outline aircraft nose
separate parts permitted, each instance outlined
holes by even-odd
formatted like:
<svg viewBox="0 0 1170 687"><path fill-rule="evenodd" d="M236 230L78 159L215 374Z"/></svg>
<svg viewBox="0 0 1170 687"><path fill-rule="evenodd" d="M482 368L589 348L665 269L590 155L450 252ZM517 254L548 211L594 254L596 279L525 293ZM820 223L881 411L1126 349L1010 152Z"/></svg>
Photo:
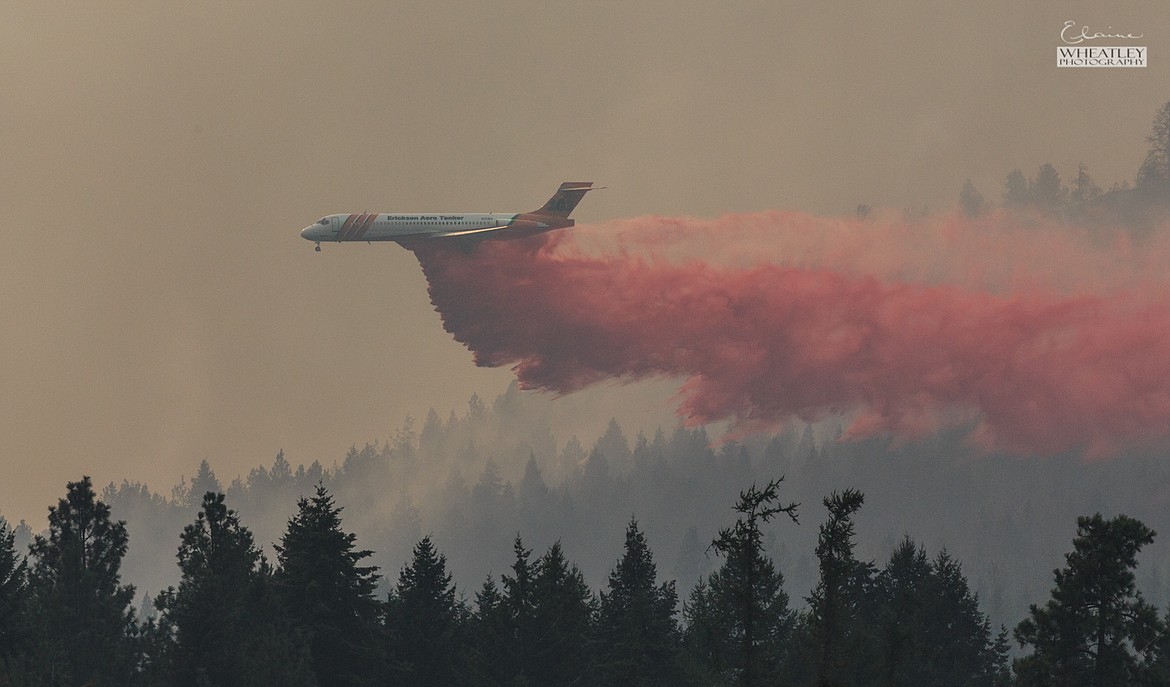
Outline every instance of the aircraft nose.
<svg viewBox="0 0 1170 687"><path fill-rule="evenodd" d="M310 240L314 240L313 236L314 224L303 229L300 235L305 239Z"/></svg>

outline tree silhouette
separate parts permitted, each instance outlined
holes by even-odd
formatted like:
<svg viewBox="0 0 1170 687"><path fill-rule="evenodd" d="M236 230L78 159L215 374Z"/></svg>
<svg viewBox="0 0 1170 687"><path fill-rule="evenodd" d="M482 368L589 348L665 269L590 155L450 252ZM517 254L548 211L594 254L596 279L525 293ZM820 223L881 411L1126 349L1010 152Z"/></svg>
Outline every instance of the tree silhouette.
<svg viewBox="0 0 1170 687"><path fill-rule="evenodd" d="M170 684L198 686L209 684L253 685L276 684L311 684L311 674L302 637L291 631L274 596L270 578L271 572L254 543L252 533L241 524L236 513L225 506L225 495L207 492L194 523L186 526L181 536L178 557L181 579L178 588L168 588L156 600L156 606L162 613L162 623L174 633L175 643L170 656Z"/></svg>
<svg viewBox="0 0 1170 687"><path fill-rule="evenodd" d="M881 671L885 685L960 685L992 687L1006 669L1006 657L999 656L987 617L979 610L977 598L970 590L958 562L942 551L932 562L907 536L896 548L886 566L877 576L875 587L881 606L878 635L884 664Z"/></svg>
<svg viewBox="0 0 1170 687"><path fill-rule="evenodd" d="M424 686L453 684L460 669L456 659L461 653L460 641L463 610L455 595L456 590L446 566L446 558L437 551L430 537L426 536L415 546L412 560L400 572L398 583L388 602L387 624L391 639L392 657L399 665L396 670L397 684Z"/></svg>
<svg viewBox="0 0 1170 687"><path fill-rule="evenodd" d="M578 684L592 670L590 637L595 606L593 595L579 569L568 562L558 541L540 558L532 581L533 595L533 621L536 633L532 654L532 684L557 686Z"/></svg>
<svg viewBox="0 0 1170 687"><path fill-rule="evenodd" d="M1080 206L1097 198L1101 193L1101 189L1094 181L1087 171L1087 165L1082 162L1078 164L1078 172L1071 192L1073 201Z"/></svg>
<svg viewBox="0 0 1170 687"><path fill-rule="evenodd" d="M724 677L744 686L762 684L772 679L779 664L780 648L792 626L792 614L788 607L788 596L783 590L783 578L764 550L761 526L782 513L797 523L796 503L784 505L779 502L778 490L783 478L770 481L762 490L754 486L741 493L735 509L741 516L732 527L722 529L710 546L723 560L723 565L692 593L687 613L691 624L697 626L713 643L704 648L708 664Z"/></svg>
<svg viewBox="0 0 1170 687"><path fill-rule="evenodd" d="M1046 163L1039 168L1035 179L1030 186L1030 194L1032 202L1046 209L1054 209L1058 207L1062 200L1064 193L1060 177L1055 168L1050 163Z"/></svg>
<svg viewBox="0 0 1170 687"><path fill-rule="evenodd" d="M120 566L129 545L125 522L111 520L109 506L96 499L90 477L85 476L80 482L68 482L66 497L50 508L48 536L36 535L30 547L33 562L30 572L30 585L35 605L37 640L33 661L34 667L49 674L48 680L54 684L81 685L86 684L107 685L126 684L130 679L136 660L132 603L135 588L120 584Z"/></svg>
<svg viewBox="0 0 1170 687"><path fill-rule="evenodd" d="M1106 520L1099 513L1091 517L1080 517L1072 552L1066 554L1067 567L1055 571L1055 586L1045 606L1030 605L1030 616L1016 627L1015 636L1022 647L1031 647L1031 653L1017 660L1016 669L1021 685L1056 685L1105 687L1141 684L1147 675L1154 645L1164 630L1155 609L1143 599L1135 584L1136 556L1144 546L1152 543L1155 533L1138 520L1122 515Z"/></svg>
<svg viewBox="0 0 1170 687"><path fill-rule="evenodd" d="M1006 178L1005 187L1003 198L1005 206L1012 208L1021 208L1027 205L1031 202L1032 198L1029 188L1028 182L1020 170L1016 169L1011 172Z"/></svg>
<svg viewBox="0 0 1170 687"><path fill-rule="evenodd" d="M816 652L817 684L823 687L849 684L854 670L868 661L858 649L865 644L863 616L867 599L871 596L872 565L858 561L854 556L854 526L852 517L864 503L864 494L852 488L840 492L834 492L823 500L830 519L820 527L816 552L820 569L820 579L809 600L810 627Z"/></svg>
<svg viewBox="0 0 1170 687"><path fill-rule="evenodd" d="M0 516L0 685L11 681L13 672L25 668L20 665L27 652L27 617L28 595L26 562L22 556L18 556L15 544L15 533Z"/></svg>
<svg viewBox="0 0 1170 687"><path fill-rule="evenodd" d="M205 458L200 464L196 474L192 479L190 490L190 500L196 502L209 492L216 493L221 493L223 490L222 486L212 470L208 461ZM196 505L196 503L192 503L189 505Z"/></svg>
<svg viewBox="0 0 1170 687"><path fill-rule="evenodd" d="M298 500L298 513L289 520L287 529L277 549L279 567L275 577L279 595L293 622L305 633L311 647L313 671L320 686L345 686L366 684L371 676L377 673L377 642L380 605L373 595L377 581L376 567L359 565L372 552L355 548L356 536L342 529L340 515L342 508L335 506L332 496L319 484L313 497Z"/></svg>
<svg viewBox="0 0 1170 687"><path fill-rule="evenodd" d="M515 673L515 641L504 598L490 575L476 594L476 610L471 619L471 641L468 664L468 683L475 685L504 685L510 682Z"/></svg>
<svg viewBox="0 0 1170 687"><path fill-rule="evenodd" d="M959 196L959 202L961 210L967 217L976 217L982 214L986 209L986 203L984 198L975 187L970 179L967 179L961 189Z"/></svg>
<svg viewBox="0 0 1170 687"><path fill-rule="evenodd" d="M668 685L677 683L677 677L673 675L678 641L678 628L674 617L678 601L674 582L657 583L657 572L652 553L634 519L627 526L624 553L608 578L608 590L601 593L597 631L603 684L618 685Z"/></svg>
<svg viewBox="0 0 1170 687"><path fill-rule="evenodd" d="M501 606L501 610L510 637L509 650L500 656L499 670L514 681L525 682L532 680L534 658L540 633L536 619L536 593L535 580L539 567L537 562L531 561L531 550L524 547L521 539L518 535L513 542L514 561L511 567L511 575L505 574L501 579L504 591Z"/></svg>
<svg viewBox="0 0 1170 687"><path fill-rule="evenodd" d="M1170 198L1170 102L1167 102L1159 109L1154 118L1147 141L1151 146L1135 178L1136 188L1143 193L1166 200Z"/></svg>

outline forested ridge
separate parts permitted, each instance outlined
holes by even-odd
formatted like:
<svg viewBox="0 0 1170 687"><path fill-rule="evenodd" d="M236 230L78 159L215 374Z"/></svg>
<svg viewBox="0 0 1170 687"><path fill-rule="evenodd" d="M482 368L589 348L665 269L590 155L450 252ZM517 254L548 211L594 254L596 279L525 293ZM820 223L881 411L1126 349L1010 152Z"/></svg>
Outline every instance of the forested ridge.
<svg viewBox="0 0 1170 687"><path fill-rule="evenodd" d="M442 420L432 411L422 423L405 421L389 441L349 449L335 463L292 464L283 454L245 475L220 481L209 460L194 466L193 477L160 494L139 482L110 483L98 491L117 519L125 520L131 540L122 571L140 593L153 595L179 581L174 556L180 531L195 518L204 492L223 492L270 559L298 500L322 483L346 510L346 523L382 570L395 571L410 557L414 545L427 533L445 551L453 578L464 590L511 565L511 543L517 532L538 551L560 540L594 589L604 584L630 518L635 516L654 548L661 573L687 590L718 563L708 549L740 491L782 474L791 500L813 505L831 491L854 487L867 494L867 505L857 518L859 557L881 562L906 534L936 553L944 548L963 565L993 624L1011 626L1046 592L1079 514L1125 512L1163 533L1170 527L1168 469L1159 450L1126 453L1109 461L1087 462L1075 455L1038 458L985 455L967 445L960 430L912 443L892 443L888 438L841 442L839 425L796 426L778 434L722 442L699 427L626 433L620 422L589 420L601 433L588 441L552 434L577 407L511 388L487 404L474 397L464 410ZM809 590L817 583L816 528L827 513L806 509L799 525L767 524L764 546L792 590ZM1139 584L1153 604L1167 605L1168 559L1166 542L1157 539L1142 552ZM25 550L34 532L13 520L19 549Z"/></svg>
<svg viewBox="0 0 1170 687"><path fill-rule="evenodd" d="M805 427L742 441L714 442L701 427L627 437L614 419L587 451L575 437L559 443L549 430L546 402L512 388L487 405L474 396L465 412L443 421L432 411L417 432L409 418L387 443L351 449L335 466L292 466L284 456L223 486L206 460L165 497L130 481L96 490L88 478L69 484L42 534L6 525L0 543L0 636L7 684L820 684L861 685L974 684L1163 684L1167 646L1155 533L1162 495L1155 457L1127 456L1107 465L1060 457L1032 460L971 456L943 435L915 445L836 441L834 426ZM1083 601L1085 590L1103 587L1095 575L1108 575L1114 612L1098 613ZM976 593L971 570L1026 570L1033 584L1001 572L990 592ZM1155 520L1075 514L1124 501ZM1006 617L1006 590L1033 590L1013 617ZM1119 682L1092 682L1102 655ZM1092 620L1097 615L1113 623L1099 649ZM1057 550L1052 564L1036 563L1040 544ZM1055 510L1060 512L1025 527L1026 514Z"/></svg>

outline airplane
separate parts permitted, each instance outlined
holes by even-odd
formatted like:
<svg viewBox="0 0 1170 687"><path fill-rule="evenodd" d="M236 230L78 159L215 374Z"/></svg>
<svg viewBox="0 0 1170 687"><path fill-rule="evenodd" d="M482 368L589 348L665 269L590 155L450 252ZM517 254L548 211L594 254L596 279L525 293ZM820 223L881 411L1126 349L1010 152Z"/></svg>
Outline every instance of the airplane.
<svg viewBox="0 0 1170 687"><path fill-rule="evenodd" d="M593 182L563 182L553 196L539 209L526 213L501 214L493 213L357 213L328 215L302 230L301 237L316 243L315 250L320 251L322 242L391 241L406 244L439 239L494 238L515 238L573 226L576 222L568 217L587 191L598 190L605 187L593 187Z"/></svg>

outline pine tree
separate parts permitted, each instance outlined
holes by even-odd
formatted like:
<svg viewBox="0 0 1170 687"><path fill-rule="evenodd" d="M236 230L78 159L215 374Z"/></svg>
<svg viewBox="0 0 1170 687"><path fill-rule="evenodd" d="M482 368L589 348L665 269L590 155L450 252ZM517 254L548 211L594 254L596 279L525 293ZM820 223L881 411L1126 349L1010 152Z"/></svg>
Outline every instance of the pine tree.
<svg viewBox="0 0 1170 687"><path fill-rule="evenodd" d="M1046 163L1038 169L1037 175L1030 187L1030 194L1032 202L1046 209L1056 208L1060 203L1064 195L1065 190L1062 186L1060 177L1051 163Z"/></svg>
<svg viewBox="0 0 1170 687"><path fill-rule="evenodd" d="M594 449L604 455L608 464L616 466L623 466L629 457L630 450L628 441L616 419L612 417L607 426L606 432L597 440Z"/></svg>
<svg viewBox="0 0 1170 687"><path fill-rule="evenodd" d="M963 213L969 217L976 217L982 214L986 209L986 203L984 198L975 187L970 179L967 179L961 189L959 196L960 207Z"/></svg>
<svg viewBox="0 0 1170 687"><path fill-rule="evenodd" d="M675 663L678 640L678 631L675 615L678 600L674 582L657 583L657 572L652 553L634 519L627 526L624 554L608 577L608 592L601 593L598 628L602 684L621 685L670 685L676 683Z"/></svg>
<svg viewBox="0 0 1170 687"><path fill-rule="evenodd" d="M37 535L29 548L33 562L29 577L33 600L34 627L37 635L32 665L49 674L45 677L54 684L77 685L116 685L128 683L136 663L135 630L132 606L134 587L120 584L120 566L129 545L125 522L111 520L109 506L97 500L90 477L86 476L80 481L67 483L67 496L50 508L48 537Z"/></svg>
<svg viewBox="0 0 1170 687"><path fill-rule="evenodd" d="M224 494L206 493L194 524L184 527L177 556L181 575L180 586L161 592L155 604L162 614L160 624L174 634L175 642L169 657L170 685L220 685L311 684L311 671L303 638L291 629L272 590L271 570L255 545L251 531L241 524L236 513L225 505Z"/></svg>
<svg viewBox="0 0 1170 687"><path fill-rule="evenodd" d="M477 393L473 393L469 400L469 404L468 417L473 420L480 420L484 418L486 414L486 407L484 403Z"/></svg>
<svg viewBox="0 0 1170 687"><path fill-rule="evenodd" d="M445 433L442 421L433 406L428 412L418 439L420 453L428 457L436 457L441 456L442 443Z"/></svg>
<svg viewBox="0 0 1170 687"><path fill-rule="evenodd" d="M219 493L223 491L222 486L212 470L208 462L205 458L200 464L196 475L192 478L190 492L189 505L198 505L204 494L210 492L215 493Z"/></svg>
<svg viewBox="0 0 1170 687"><path fill-rule="evenodd" d="M823 687L854 684L858 672L874 662L861 649L872 646L864 636L866 603L871 594L873 565L858 561L854 556L854 526L852 517L864 503L864 495L857 490L849 489L839 493L834 492L823 500L829 512L829 520L820 527L816 552L819 561L820 579L809 600L809 624L815 649L817 684Z"/></svg>
<svg viewBox="0 0 1170 687"><path fill-rule="evenodd" d="M882 606L877 639L881 645L883 683L889 685L961 685L992 687L998 674L1004 667L991 632L989 621L979 609L977 598L970 590L958 562L942 551L932 562L928 560L924 551L906 537L893 553L889 561L876 580L876 590Z"/></svg>
<svg viewBox="0 0 1170 687"><path fill-rule="evenodd" d="M721 567L707 579L705 595L692 594L691 602L685 611L691 625L697 627L708 640L706 662L727 681L746 686L762 684L773 680L779 668L781 649L792 627L793 616L788 607L788 596L783 590L783 577L764 551L762 525L782 513L797 523L796 510L799 504L780 505L778 491L783 477L758 490L754 485L742 493L735 509L741 516L733 527L721 530L711 546L724 561ZM699 641L693 628L688 628L688 643Z"/></svg>
<svg viewBox="0 0 1170 687"><path fill-rule="evenodd" d="M1071 552L1066 555L1067 567L1055 571L1055 584L1050 600L1042 607L1032 604L1029 616L1016 627L1015 636L1021 647L1031 647L1031 653L1017 660L1016 669L1021 685L1056 685L1106 687L1141 684L1147 678L1156 643L1164 631L1156 610L1144 600L1136 587L1134 572L1139 551L1154 540L1155 533L1138 520L1123 515L1107 520L1098 515L1078 518L1078 533Z"/></svg>
<svg viewBox="0 0 1170 687"><path fill-rule="evenodd" d="M732 640L734 620L729 609L712 591L705 579L700 578L683 605L682 613L684 624L682 665L690 684L701 685L730 684L734 678L732 668L735 664L735 654L738 647Z"/></svg>
<svg viewBox="0 0 1170 687"><path fill-rule="evenodd" d="M1101 194L1101 190L1088 173L1086 164L1082 162L1078 164L1078 171L1072 191L1072 196L1075 203L1082 206L1086 203L1095 199Z"/></svg>
<svg viewBox="0 0 1170 687"><path fill-rule="evenodd" d="M28 605L27 566L23 557L18 555L15 543L15 534L4 518L0 517L0 685L10 682L13 672L22 671L29 647L27 645L27 609Z"/></svg>
<svg viewBox="0 0 1170 687"><path fill-rule="evenodd" d="M1170 198L1170 102L1166 102L1158 111L1153 121L1150 134L1147 138L1150 147L1135 179L1136 188L1149 196L1165 200Z"/></svg>
<svg viewBox="0 0 1170 687"><path fill-rule="evenodd" d="M490 575L483 584L475 599L476 609L470 620L471 626L467 684L490 686L508 684L514 674L514 642L504 597Z"/></svg>
<svg viewBox="0 0 1170 687"><path fill-rule="evenodd" d="M1005 191L1003 195L1004 205L1011 208L1021 208L1032 202L1032 197L1029 188L1028 182L1020 170L1016 169L1007 176L1005 184Z"/></svg>
<svg viewBox="0 0 1170 687"><path fill-rule="evenodd" d="M1146 684L1159 686L1170 685L1170 610L1162 620L1161 631L1149 648L1150 656L1148 663L1148 669L1145 673Z"/></svg>
<svg viewBox="0 0 1170 687"><path fill-rule="evenodd" d="M308 637L317 683L323 687L367 684L377 672L378 655L376 645L380 607L374 595L378 577L375 567L359 565L373 552L356 549L354 534L343 532L340 515L342 508L334 505L333 499L324 486L318 486L312 498L298 500L298 512L289 520L287 529L277 550L279 567L275 579L279 595L292 621Z"/></svg>
<svg viewBox="0 0 1170 687"><path fill-rule="evenodd" d="M545 505L544 501L549 497L549 489L544 481L534 455L530 453L520 485L519 494L522 501L527 506L533 507Z"/></svg>
<svg viewBox="0 0 1170 687"><path fill-rule="evenodd" d="M536 619L536 593L535 580L539 567L538 562L530 560L532 551L524 547L521 539L518 535L512 544L515 557L511 570L511 575L504 574L501 579L503 587L502 612L507 624L509 639L507 652L499 656L500 664L499 671L517 683L527 683L532 681L534 657L540 633Z"/></svg>
<svg viewBox="0 0 1170 687"><path fill-rule="evenodd" d="M924 550L918 547L906 536L895 550L885 568L878 576L877 585L884 607L881 622L880 637L884 659L881 671L883 685L906 685L919 684L919 672L924 669L923 660L924 649L922 643L931 639L925 635L923 613L924 591L928 586L932 572Z"/></svg>
<svg viewBox="0 0 1170 687"><path fill-rule="evenodd" d="M456 598L456 590L446 566L446 558L437 551L428 535L415 546L412 560L400 572L398 583L388 602L387 622L393 648L392 658L399 664L396 671L399 684L417 686L450 685L455 682L460 666L463 608Z"/></svg>
<svg viewBox="0 0 1170 687"><path fill-rule="evenodd" d="M579 569L568 562L559 541L554 543L538 562L536 573L532 580L533 598L533 623L535 632L531 668L532 684L555 686L580 684L583 678L592 671L590 637L595 605L593 595Z"/></svg>

